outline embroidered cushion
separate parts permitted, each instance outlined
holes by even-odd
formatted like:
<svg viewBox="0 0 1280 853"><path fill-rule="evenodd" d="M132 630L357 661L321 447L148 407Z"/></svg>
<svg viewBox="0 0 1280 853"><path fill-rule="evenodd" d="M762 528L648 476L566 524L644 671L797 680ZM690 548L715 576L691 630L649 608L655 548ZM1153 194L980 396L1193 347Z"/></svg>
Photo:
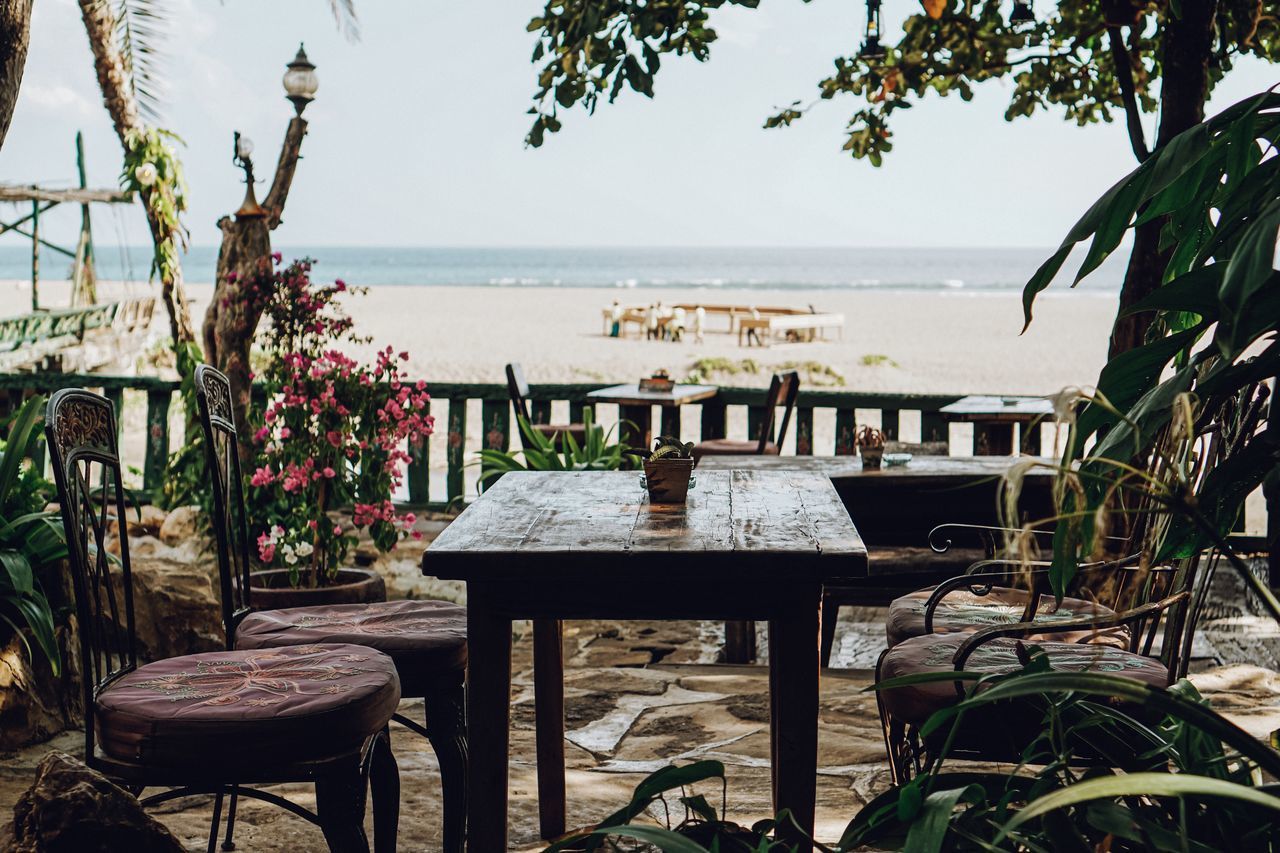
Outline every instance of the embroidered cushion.
<svg viewBox="0 0 1280 853"><path fill-rule="evenodd" d="M758 441L754 440L726 439L710 439L696 444L692 451L692 455L695 461L705 456L746 455L754 455L758 447ZM766 445L765 455L778 455L780 451L776 444L771 442Z"/></svg>
<svg viewBox="0 0 1280 853"><path fill-rule="evenodd" d="M1168 670L1157 660L1104 645L1053 642L1042 642L1034 644L1048 652L1053 669L1071 672L1087 671L1126 676L1163 689L1168 684ZM887 651L880 662L878 677L881 681L913 674L952 671L954 655L970 633L926 635L905 640ZM952 680L904 686L881 691L881 699L887 711L898 720L917 726L925 722L933 712L957 703L959 698ZM966 661L965 670L986 673L1010 672L1020 668L1016 647L1018 641L1012 638L996 638L979 647ZM983 708L994 713L974 715L993 719L973 721L988 732L1010 729L1012 722L1007 709L991 705ZM1032 722L1038 731L1040 721L1038 715Z"/></svg>
<svg viewBox="0 0 1280 853"><path fill-rule="evenodd" d="M393 661L387 656L369 648L351 645L301 645L290 648L202 653L159 661L141 666L111 684L97 696L95 715L98 742L103 753L118 759L163 766L197 764L219 767L262 767L271 762L299 762L357 751L367 737L385 727L398 703L401 690Z"/></svg>
<svg viewBox="0 0 1280 853"><path fill-rule="evenodd" d="M1028 591L1004 587L994 587L985 595L976 595L965 588L954 590L944 597L935 610L932 626L933 633L955 633L1020 621L1029 597ZM1035 617L1036 622L1045 622L1045 631L1026 637L1027 642L1055 641L1071 643L1083 641L1125 649L1130 636L1127 627L1119 626L1099 631L1079 630L1054 633L1052 623L1081 618L1099 618L1115 615L1112 610L1100 604L1076 598L1065 597L1059 606L1055 606L1053 596L1041 596ZM887 643L892 647L907 639L925 634L925 606L933 590L931 586L896 599L890 605L886 625Z"/></svg>
<svg viewBox="0 0 1280 853"><path fill-rule="evenodd" d="M277 648L309 643L352 643L376 649L391 656L399 671L403 695L413 697L422 696L427 688L442 675L455 674L465 669L467 656L465 607L441 601L395 601L378 603L315 606L264 611L248 615L236 631L236 646L240 649Z"/></svg>

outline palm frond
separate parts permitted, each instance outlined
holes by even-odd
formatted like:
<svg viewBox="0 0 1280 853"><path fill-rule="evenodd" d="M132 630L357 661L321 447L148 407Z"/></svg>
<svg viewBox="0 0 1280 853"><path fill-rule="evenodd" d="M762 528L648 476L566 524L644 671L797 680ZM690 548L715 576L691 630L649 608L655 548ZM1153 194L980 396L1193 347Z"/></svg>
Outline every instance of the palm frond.
<svg viewBox="0 0 1280 853"><path fill-rule="evenodd" d="M360 40L359 21L355 9L355 0L330 0L331 11L338 27L348 41L355 42Z"/></svg>
<svg viewBox="0 0 1280 853"><path fill-rule="evenodd" d="M158 125L166 93L164 74L167 56L163 47L170 34L169 22L172 16L172 7L169 0L118 0L115 15L117 44L128 78L129 84L140 114L149 123Z"/></svg>

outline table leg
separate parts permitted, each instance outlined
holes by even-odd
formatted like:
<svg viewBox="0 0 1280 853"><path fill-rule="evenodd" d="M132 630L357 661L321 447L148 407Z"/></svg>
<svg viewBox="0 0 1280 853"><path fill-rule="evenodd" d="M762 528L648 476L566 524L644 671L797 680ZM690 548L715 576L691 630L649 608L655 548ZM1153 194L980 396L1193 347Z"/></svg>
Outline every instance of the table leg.
<svg viewBox="0 0 1280 853"><path fill-rule="evenodd" d="M543 839L552 839L564 834L566 820L564 727L563 622L551 619L535 619L533 623L534 655L535 711L537 771L540 832Z"/></svg>
<svg viewBox="0 0 1280 853"><path fill-rule="evenodd" d="M681 433L681 407L676 405L662 407L661 412L661 431L663 435L672 436L679 438Z"/></svg>
<svg viewBox="0 0 1280 853"><path fill-rule="evenodd" d="M620 406L620 415L621 423L619 427L620 440L629 447L640 452L646 452L652 448L652 411L649 405L641 406Z"/></svg>
<svg viewBox="0 0 1280 853"><path fill-rule="evenodd" d="M769 622L771 706L771 745L775 810L788 809L801 829L812 835L815 815L818 725L819 647L821 590L816 587L795 606ZM812 847L800 834L784 827L779 832L800 853L808 853Z"/></svg>
<svg viewBox="0 0 1280 853"><path fill-rule="evenodd" d="M1006 456L1013 455L1014 449L1014 425L1010 423L974 423L974 449L975 455L984 456Z"/></svg>
<svg viewBox="0 0 1280 853"><path fill-rule="evenodd" d="M1020 424L1021 438L1021 454L1025 455L1040 456L1042 449L1041 422L1037 420L1031 423Z"/></svg>
<svg viewBox="0 0 1280 853"><path fill-rule="evenodd" d="M475 851L505 851L507 847L507 820L511 659L511 619L490 611L481 597L469 590L468 619L469 660L467 682L467 714L469 742L468 815L467 821L468 849Z"/></svg>
<svg viewBox="0 0 1280 853"><path fill-rule="evenodd" d="M756 646L755 621L731 620L725 622L725 643L724 648L725 662L732 664L746 664L754 660L756 656Z"/></svg>

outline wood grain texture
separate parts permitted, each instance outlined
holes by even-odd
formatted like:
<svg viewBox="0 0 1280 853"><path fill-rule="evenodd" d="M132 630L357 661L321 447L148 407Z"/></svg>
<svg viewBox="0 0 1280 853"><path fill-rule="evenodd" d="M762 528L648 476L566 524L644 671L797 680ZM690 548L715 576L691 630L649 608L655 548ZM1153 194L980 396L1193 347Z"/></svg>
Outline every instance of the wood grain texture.
<svg viewBox="0 0 1280 853"><path fill-rule="evenodd" d="M709 399L715 397L720 390L715 386L678 384L669 392L640 391L638 383L632 383L607 387L589 392L587 398L594 402L602 402L636 406L645 405L677 406Z"/></svg>
<svg viewBox="0 0 1280 853"><path fill-rule="evenodd" d="M423 572L437 577L470 580L492 580L505 577L542 578L546 583L587 576L598 582L616 581L620 588L631 585L639 575L648 580L685 581L693 571L703 580L818 582L866 576L866 548L828 477L819 473L802 471L702 471L684 506L650 506L638 475L632 472L517 472L506 476L466 509L423 554Z"/></svg>

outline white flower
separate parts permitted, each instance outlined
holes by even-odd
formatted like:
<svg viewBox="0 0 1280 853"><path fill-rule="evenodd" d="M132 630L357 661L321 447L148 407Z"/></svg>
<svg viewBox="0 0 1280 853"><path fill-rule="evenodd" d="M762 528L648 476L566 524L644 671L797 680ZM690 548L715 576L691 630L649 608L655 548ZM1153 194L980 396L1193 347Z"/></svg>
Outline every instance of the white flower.
<svg viewBox="0 0 1280 853"><path fill-rule="evenodd" d="M274 525L271 529L271 534L270 538L273 543L278 543L285 533L285 530L279 525Z"/></svg>
<svg viewBox="0 0 1280 853"><path fill-rule="evenodd" d="M295 565L298 561L297 555L292 552L292 549L286 552L284 559L286 564L291 565Z"/></svg>
<svg viewBox="0 0 1280 853"><path fill-rule="evenodd" d="M301 557L308 557L313 553L314 549L311 543L307 542L301 542L296 548L296 554Z"/></svg>
<svg viewBox="0 0 1280 853"><path fill-rule="evenodd" d="M144 162L135 169L134 173L134 177L137 183L143 187L150 187L155 184L158 177L158 173L155 165L149 162Z"/></svg>

